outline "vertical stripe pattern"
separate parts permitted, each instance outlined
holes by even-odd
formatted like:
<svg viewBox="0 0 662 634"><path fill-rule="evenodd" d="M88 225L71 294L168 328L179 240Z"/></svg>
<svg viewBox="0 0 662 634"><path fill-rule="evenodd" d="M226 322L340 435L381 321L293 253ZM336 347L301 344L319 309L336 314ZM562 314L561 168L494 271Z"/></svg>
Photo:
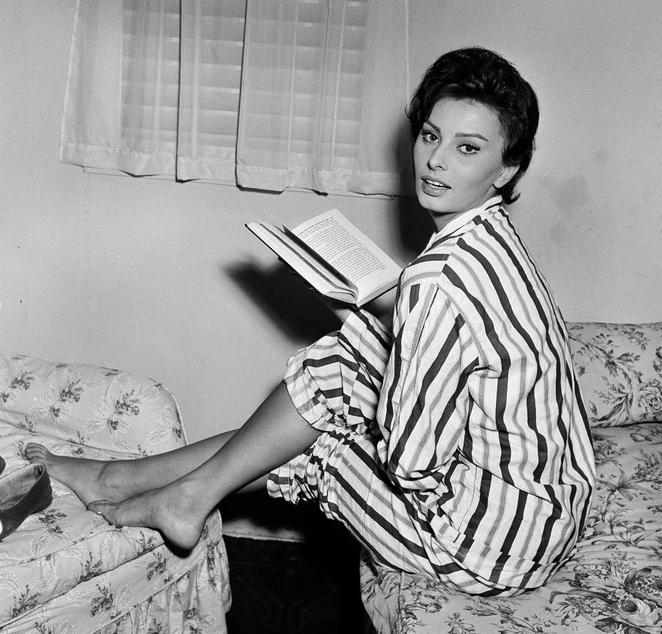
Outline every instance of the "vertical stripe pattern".
<svg viewBox="0 0 662 634"><path fill-rule="evenodd" d="M285 379L296 408L312 425L324 432L310 450L270 474L269 493L289 500L316 499L327 516L343 521L381 563L401 570L427 573L474 594L513 594L542 584L569 556L584 525L596 476L589 428L570 357L564 322L547 284L515 230L498 197L478 209L462 214L433 236L423 253L403 271L398 288L392 335L365 311L353 314L339 331L292 355Z"/></svg>

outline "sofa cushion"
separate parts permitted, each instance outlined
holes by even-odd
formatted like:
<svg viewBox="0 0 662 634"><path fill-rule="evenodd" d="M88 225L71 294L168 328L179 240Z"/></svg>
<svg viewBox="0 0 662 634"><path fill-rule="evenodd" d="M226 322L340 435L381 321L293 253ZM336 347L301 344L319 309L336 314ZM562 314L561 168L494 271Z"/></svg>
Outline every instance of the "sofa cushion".
<svg viewBox="0 0 662 634"><path fill-rule="evenodd" d="M568 323L572 357L592 427L604 427L656 421L662 421L662 322L643 324L588 323Z"/></svg>

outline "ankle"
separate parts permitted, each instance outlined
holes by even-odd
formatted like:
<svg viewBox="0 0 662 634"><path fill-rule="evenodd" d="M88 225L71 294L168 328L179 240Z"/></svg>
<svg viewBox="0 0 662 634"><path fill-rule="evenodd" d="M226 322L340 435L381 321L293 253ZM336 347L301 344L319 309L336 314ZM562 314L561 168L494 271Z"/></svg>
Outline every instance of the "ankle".
<svg viewBox="0 0 662 634"><path fill-rule="evenodd" d="M127 477L127 466L131 463L128 461L118 461L110 460L108 461L100 461L101 463L98 475L98 481L100 486L105 489L115 490L124 487L131 479Z"/></svg>
<svg viewBox="0 0 662 634"><path fill-rule="evenodd" d="M219 502L219 493L215 487L211 487L208 482L192 477L187 476L178 481L179 489L178 496L183 500L188 500L193 510L199 514L208 515Z"/></svg>

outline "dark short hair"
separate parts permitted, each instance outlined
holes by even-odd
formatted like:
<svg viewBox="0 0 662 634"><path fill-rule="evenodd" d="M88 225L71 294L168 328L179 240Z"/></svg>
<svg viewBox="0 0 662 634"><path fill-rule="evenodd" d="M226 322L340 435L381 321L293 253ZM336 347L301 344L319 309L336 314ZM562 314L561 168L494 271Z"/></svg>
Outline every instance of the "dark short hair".
<svg viewBox="0 0 662 634"><path fill-rule="evenodd" d="M513 65L495 52L479 47L470 47L447 52L440 57L429 67L415 92L407 110L411 128L412 138L416 139L425 121L438 101L444 98L471 100L491 108L498 116L505 137L502 160L506 166L518 165L519 169L513 177L500 191L505 203L514 202L520 196L514 192L516 184L528 169L535 147L535 135L538 127L539 111L537 98L530 84L524 80Z"/></svg>

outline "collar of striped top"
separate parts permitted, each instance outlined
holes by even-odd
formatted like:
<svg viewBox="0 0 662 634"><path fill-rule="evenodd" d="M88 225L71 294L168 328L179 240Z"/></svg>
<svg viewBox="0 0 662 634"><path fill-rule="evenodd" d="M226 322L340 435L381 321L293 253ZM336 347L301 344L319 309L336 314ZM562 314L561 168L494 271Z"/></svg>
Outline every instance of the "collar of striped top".
<svg viewBox="0 0 662 634"><path fill-rule="evenodd" d="M454 218L441 229L432 235L425 250L437 242L442 238L446 238L477 219L486 217L501 207L502 203L502 198L499 194L488 200L481 206L463 212Z"/></svg>

